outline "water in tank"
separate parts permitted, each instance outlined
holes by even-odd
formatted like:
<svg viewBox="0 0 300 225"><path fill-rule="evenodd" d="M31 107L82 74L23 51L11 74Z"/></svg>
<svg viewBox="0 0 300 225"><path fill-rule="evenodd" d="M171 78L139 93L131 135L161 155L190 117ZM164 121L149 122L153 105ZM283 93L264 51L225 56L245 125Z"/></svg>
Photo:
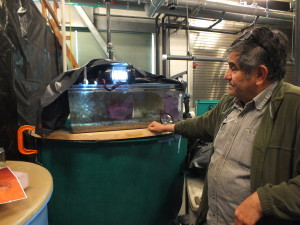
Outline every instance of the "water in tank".
<svg viewBox="0 0 300 225"><path fill-rule="evenodd" d="M71 128L73 133L102 131L146 128L149 123L153 121L159 121L165 123L172 123L182 119L182 115L183 99L182 101L183 92L176 89L174 84L165 84L150 83L146 84L122 84L113 90L113 84L105 86L101 85L74 85L68 90L69 99Z"/></svg>

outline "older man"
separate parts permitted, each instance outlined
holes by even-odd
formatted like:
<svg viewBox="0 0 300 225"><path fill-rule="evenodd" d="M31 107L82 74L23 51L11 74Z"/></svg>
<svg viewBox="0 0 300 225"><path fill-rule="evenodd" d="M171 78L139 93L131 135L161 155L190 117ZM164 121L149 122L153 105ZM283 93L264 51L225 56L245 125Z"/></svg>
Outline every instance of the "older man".
<svg viewBox="0 0 300 225"><path fill-rule="evenodd" d="M174 124L164 125L153 121L148 127L149 131L158 132L169 131L178 133L188 138L198 138L204 140L214 140L214 149L208 169L198 217L197 224L220 225L226 224L245 225L292 225L300 224L300 106L300 88L282 81L285 74L287 39L282 32L264 27L260 27L247 32L235 40L227 50L229 67L224 77L228 82L228 94L224 95L217 106L212 110L200 117L189 119Z"/></svg>

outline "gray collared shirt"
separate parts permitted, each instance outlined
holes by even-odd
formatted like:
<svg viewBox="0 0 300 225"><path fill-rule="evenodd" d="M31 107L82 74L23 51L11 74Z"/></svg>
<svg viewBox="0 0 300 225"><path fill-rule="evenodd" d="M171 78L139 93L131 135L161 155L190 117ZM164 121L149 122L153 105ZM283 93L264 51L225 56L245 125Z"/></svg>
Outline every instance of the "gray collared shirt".
<svg viewBox="0 0 300 225"><path fill-rule="evenodd" d="M251 194L250 189L250 167L253 143L255 135L261 121L263 113L266 109L273 91L279 82L274 82L252 100L243 107L239 100L236 98L232 110L224 120L219 130L214 142L214 152L208 170L208 189L209 209L207 217L207 221L209 225L232 225L233 223L235 208L245 199Z"/></svg>

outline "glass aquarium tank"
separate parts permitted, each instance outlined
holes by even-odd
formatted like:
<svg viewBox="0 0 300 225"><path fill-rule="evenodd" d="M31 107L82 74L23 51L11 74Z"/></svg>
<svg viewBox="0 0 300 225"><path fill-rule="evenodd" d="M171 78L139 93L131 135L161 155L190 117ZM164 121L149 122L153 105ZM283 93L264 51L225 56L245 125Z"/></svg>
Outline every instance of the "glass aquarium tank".
<svg viewBox="0 0 300 225"><path fill-rule="evenodd" d="M71 129L73 133L104 131L131 129L146 128L150 122L155 121L166 123L171 123L176 122L182 119L183 111L183 92L176 89L174 84L170 84L144 83L142 84L122 84L110 92L112 85L107 85L104 89L103 85L73 85L68 91L70 110L70 117Z"/></svg>

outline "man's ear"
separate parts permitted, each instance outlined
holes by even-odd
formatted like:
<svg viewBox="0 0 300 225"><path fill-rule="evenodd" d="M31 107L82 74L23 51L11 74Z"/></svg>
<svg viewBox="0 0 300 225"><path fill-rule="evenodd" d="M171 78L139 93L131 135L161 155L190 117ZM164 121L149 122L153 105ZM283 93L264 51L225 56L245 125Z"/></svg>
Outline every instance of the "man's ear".
<svg viewBox="0 0 300 225"><path fill-rule="evenodd" d="M257 68L257 80L256 82L259 86L259 84L263 84L267 79L268 73L268 68L264 65L259 65Z"/></svg>

